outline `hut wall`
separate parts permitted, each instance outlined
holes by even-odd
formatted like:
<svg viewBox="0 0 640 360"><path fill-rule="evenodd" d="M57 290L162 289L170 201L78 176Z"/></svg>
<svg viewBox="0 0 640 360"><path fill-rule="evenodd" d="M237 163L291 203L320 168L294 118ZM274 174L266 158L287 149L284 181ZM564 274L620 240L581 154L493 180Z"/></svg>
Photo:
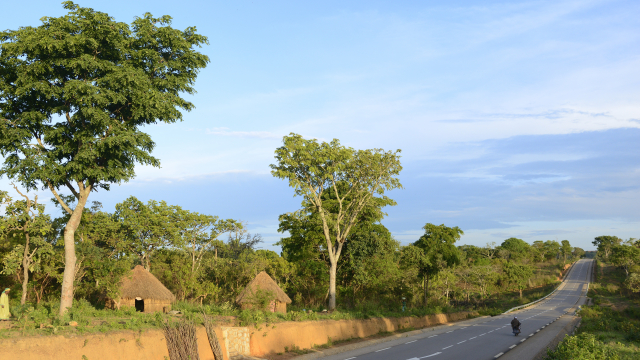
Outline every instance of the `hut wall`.
<svg viewBox="0 0 640 360"><path fill-rule="evenodd" d="M119 302L120 304L120 309L127 307L135 307L135 299L121 298Z"/></svg>
<svg viewBox="0 0 640 360"><path fill-rule="evenodd" d="M171 302L166 300L148 299L144 299L144 313L163 312L167 312L171 311ZM124 298L119 300L120 306L119 308L131 307L135 307L135 299L130 299Z"/></svg>
<svg viewBox="0 0 640 360"><path fill-rule="evenodd" d="M146 313L157 312L163 312L165 313L171 311L171 302L164 300L148 299L144 299L144 312Z"/></svg>
<svg viewBox="0 0 640 360"><path fill-rule="evenodd" d="M272 309L276 310L271 312L286 313L286 303L275 300L276 304L275 305ZM244 302L243 302L239 304L241 309L242 310L253 309L254 305L250 303ZM270 306L266 309L269 310Z"/></svg>

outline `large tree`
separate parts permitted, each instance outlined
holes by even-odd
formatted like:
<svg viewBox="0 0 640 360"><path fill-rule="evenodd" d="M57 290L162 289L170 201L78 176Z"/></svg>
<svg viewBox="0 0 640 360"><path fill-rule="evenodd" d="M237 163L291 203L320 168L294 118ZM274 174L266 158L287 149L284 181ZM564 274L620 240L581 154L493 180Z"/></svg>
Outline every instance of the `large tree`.
<svg viewBox="0 0 640 360"><path fill-rule="evenodd" d="M455 244L461 237L465 233L458 227L448 227L443 224L438 226L428 222L423 228L426 232L413 245L423 250L424 254L424 258L420 261L421 265L420 272L423 278L424 301L426 305L428 295L429 283L432 277L436 275L443 269L460 263L460 253Z"/></svg>
<svg viewBox="0 0 640 360"><path fill-rule="evenodd" d="M519 290L519 295L522 299L522 292L526 287L530 278L532 277L534 273L532 267L528 265L523 265L510 262L504 262L502 269L504 273L506 281L510 284L514 286Z"/></svg>
<svg viewBox="0 0 640 360"><path fill-rule="evenodd" d="M545 254L545 258L548 260L555 258L557 258L560 252L561 246L557 241L553 240L546 240L544 244Z"/></svg>
<svg viewBox="0 0 640 360"><path fill-rule="evenodd" d="M615 236L608 236L605 235L601 236L595 237L592 243L595 246L597 246L598 254L606 260L608 260L612 252L613 247L621 244L623 240Z"/></svg>
<svg viewBox="0 0 640 360"><path fill-rule="evenodd" d="M149 13L135 19L131 25L116 21L107 14L66 1L63 6L70 13L58 18L44 17L40 26L0 32L0 153L5 159L0 173L20 183L28 190L42 187L50 190L70 216L64 231L65 267L62 284L60 314L64 314L73 303L73 287L76 262L74 233L80 222L84 207L91 192L100 189L108 190L110 184L127 181L135 176L135 163L159 167L159 160L149 155L155 145L148 134L140 131L142 126L159 122L172 123L182 119L181 110L190 110L195 106L181 97L182 93L194 94L193 85L200 69L206 66L209 58L193 49L207 42L207 38L196 33L194 26L182 31L171 28L171 16L155 18ZM62 189L70 191L77 200L75 208L69 207L58 193Z"/></svg>
<svg viewBox="0 0 640 360"><path fill-rule="evenodd" d="M561 251L563 255L563 263L566 263L567 257L567 256L571 256L572 252L573 252L573 248L568 240L562 240L561 243Z"/></svg>
<svg viewBox="0 0 640 360"><path fill-rule="evenodd" d="M397 176L401 170L399 150L393 152L380 149L358 150L342 146L336 138L329 143L324 142L320 143L316 140L307 140L293 133L283 139L283 146L275 150L276 164L271 165L273 177L289 180L289 185L295 189L295 195L304 197L304 202L311 203L320 218L330 264L329 275L329 309L336 309L336 273L342 249L352 229L356 226L359 215L367 205L374 201L374 195L383 195L385 191L402 187ZM326 207L323 197L327 192L332 193L334 198L329 204L337 210L331 211Z"/></svg>
<svg viewBox="0 0 640 360"><path fill-rule="evenodd" d="M506 239L500 246L502 249L507 250L509 255L509 259L518 260L522 259L526 257L530 251L530 245L521 239L516 238L512 238Z"/></svg>
<svg viewBox="0 0 640 360"><path fill-rule="evenodd" d="M629 276L629 269L635 265L640 264L640 248L632 246L626 245L616 245L612 247L610 258L611 262L615 265L624 269L627 277Z"/></svg>
<svg viewBox="0 0 640 360"><path fill-rule="evenodd" d="M372 257L382 256L384 261L389 260L384 253L394 246L390 233L380 222L386 214L381 210L386 206L396 204L393 200L386 198L373 197L360 213L355 225L351 230L343 247L338 265L341 270L337 280L339 287L341 281L345 288L351 288L354 299L360 287L352 286L358 276L354 276L367 267ZM322 276L330 270L330 263L323 231L323 223L314 205L307 201L303 201L301 209L295 212L281 215L279 232L287 232L290 236L282 238L278 244L282 246L283 255L286 259L299 265L297 269L305 272L305 277L309 278L309 271L314 272L322 268L323 274L316 278L325 280L321 287L324 287L324 302L329 297L329 289L326 285L327 276ZM331 189L322 193L322 201L325 211L335 214L339 211L338 200ZM346 184L340 182L336 188L345 205L351 201L351 197L344 197L348 190ZM364 252L372 256L364 262L360 261Z"/></svg>

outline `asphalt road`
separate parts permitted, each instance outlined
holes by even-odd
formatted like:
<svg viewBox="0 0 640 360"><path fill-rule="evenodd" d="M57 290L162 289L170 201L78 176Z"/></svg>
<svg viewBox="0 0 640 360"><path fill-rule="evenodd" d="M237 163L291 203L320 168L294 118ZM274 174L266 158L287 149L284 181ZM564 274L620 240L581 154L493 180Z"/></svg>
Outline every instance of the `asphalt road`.
<svg viewBox="0 0 640 360"><path fill-rule="evenodd" d="M435 360L454 359L494 359L518 345L561 316L574 306L581 296L587 285L593 260L587 259L582 259L575 264L562 285L555 293L544 301L532 307L505 315L479 319L449 326L426 333L382 343L367 347L329 356L322 358L329 360L408 360L431 359ZM511 329L510 322L515 315L522 323L520 336L514 336Z"/></svg>

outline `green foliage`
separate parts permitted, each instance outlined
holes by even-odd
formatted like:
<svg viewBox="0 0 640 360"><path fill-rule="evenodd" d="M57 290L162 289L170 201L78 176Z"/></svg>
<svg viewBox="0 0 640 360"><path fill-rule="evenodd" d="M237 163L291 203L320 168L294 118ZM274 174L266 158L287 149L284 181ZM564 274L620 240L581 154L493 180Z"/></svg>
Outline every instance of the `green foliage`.
<svg viewBox="0 0 640 360"><path fill-rule="evenodd" d="M635 293L636 293L640 292L640 273L635 273L635 272L630 274L630 276L626 279L625 284L628 289Z"/></svg>
<svg viewBox="0 0 640 360"><path fill-rule="evenodd" d="M460 263L460 253L458 249L454 244L458 241L463 233L461 229L457 227L447 227L444 224L437 226L428 222L423 228L426 232L412 245L422 250L422 254L414 252L414 260L419 267L421 276L425 279L426 284L424 288L424 301L426 301L428 294L428 283L431 277L438 274L442 269L450 267Z"/></svg>
<svg viewBox="0 0 640 360"><path fill-rule="evenodd" d="M613 245L611 248L610 259L611 263L624 269L627 276L629 276L630 268L635 265L640 264L640 248L634 246L626 245Z"/></svg>
<svg viewBox="0 0 640 360"><path fill-rule="evenodd" d="M615 245L619 245L622 243L622 239L621 239L616 236L600 236L596 237L592 243L595 246L597 246L598 254L603 258L607 260L611 254L612 250Z"/></svg>
<svg viewBox="0 0 640 360"><path fill-rule="evenodd" d="M585 360L616 360L620 359L617 352L596 339L596 337L592 334L582 334L575 336L567 336L555 351L547 350L547 355L544 359L553 360L572 360L576 359Z"/></svg>
<svg viewBox="0 0 640 360"><path fill-rule="evenodd" d="M508 252L508 258L511 258L519 260L526 256L527 253L530 249L530 245L524 241L520 239L516 238L509 238L504 241L500 246L500 248Z"/></svg>
<svg viewBox="0 0 640 360"><path fill-rule="evenodd" d="M134 177L136 163L159 167L159 160L150 155L155 143L140 128L157 122L172 123L182 119L181 110L191 110L195 106L181 97L182 93L194 94L193 85L200 69L205 67L210 59L193 48L207 43L207 38L196 33L194 26L182 31L171 28L171 16L155 18L149 13L135 19L131 25L116 21L107 14L66 1L63 6L70 12L62 17L42 17L43 24L37 27L27 26L0 32L0 155L4 160L0 174L16 181L29 191L40 187L50 189L66 212L73 214L66 227L64 271L60 313L66 312L73 299L73 279L76 264L74 234L91 191L109 188L111 183L121 183ZM57 193L62 188L69 189L78 201L76 208L71 209Z"/></svg>
<svg viewBox="0 0 640 360"><path fill-rule="evenodd" d="M119 251L138 256L141 262L147 270L150 270L151 259L158 249L170 246L178 235L178 222L176 222L178 207L169 205L164 201L149 200L147 204L143 203L136 198L132 196L121 203L116 204L116 212L112 215L116 221L121 224L122 229L121 233L126 237L117 241L114 245Z"/></svg>
<svg viewBox="0 0 640 360"><path fill-rule="evenodd" d="M568 240L562 240L561 243L561 251L563 255L564 262L566 263L567 256L570 256L573 251L573 249Z"/></svg>
<svg viewBox="0 0 640 360"><path fill-rule="evenodd" d="M148 154L154 145L149 136L137 128L160 121L170 123L182 119L179 109L192 110L193 104L181 98L180 93L194 93L193 84L199 70L210 60L192 48L208 42L207 38L196 33L193 27L181 31L170 28L170 16L154 18L150 13L135 19L131 25L116 21L107 14L80 7L69 1L63 4L70 14L58 18L44 17L42 26L28 26L0 33L0 147L5 163L2 173L14 178L28 189L35 188L37 181L55 188L64 187L71 181L86 181L85 186L108 188L109 183L133 178L135 162L157 166L160 162Z"/></svg>
<svg viewBox="0 0 640 360"><path fill-rule="evenodd" d="M529 280L533 275L533 270L531 266L527 265L521 265L510 262L505 262L502 266L506 281L519 290L522 297L522 290L526 288Z"/></svg>
<svg viewBox="0 0 640 360"><path fill-rule="evenodd" d="M270 166L274 177L288 180L296 195L304 198L303 207L312 207L319 217L329 262L329 309L336 308L336 274L342 249L352 230L357 224L363 210L377 201L381 201L388 205L396 204L392 200L383 195L376 200L374 195L382 195L387 191L402 187L397 177L402 168L399 159L400 150L387 152L381 149L356 150L342 146L336 138L329 143L303 139L300 135L292 134L283 138L283 146L275 150L277 164Z"/></svg>
<svg viewBox="0 0 640 360"><path fill-rule="evenodd" d="M252 305L255 309L263 311L267 311L272 303L278 298L275 293L269 290L258 289L256 292L247 297L247 302Z"/></svg>

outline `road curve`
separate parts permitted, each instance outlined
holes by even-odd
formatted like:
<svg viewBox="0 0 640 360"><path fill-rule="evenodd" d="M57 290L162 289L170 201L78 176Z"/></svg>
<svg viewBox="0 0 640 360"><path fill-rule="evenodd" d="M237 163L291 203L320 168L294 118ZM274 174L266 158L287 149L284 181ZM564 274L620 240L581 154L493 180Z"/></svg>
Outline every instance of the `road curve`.
<svg viewBox="0 0 640 360"><path fill-rule="evenodd" d="M450 326L444 326L433 331L390 341L322 358L329 360L411 360L428 359L432 360L461 359L495 359L537 333L542 328L553 322L574 306L586 290L590 275L593 260L587 259L581 259L575 264L563 283L555 293L546 300L526 309L517 311L504 315L464 322ZM510 322L514 315L522 322L522 333L516 338L512 333Z"/></svg>

